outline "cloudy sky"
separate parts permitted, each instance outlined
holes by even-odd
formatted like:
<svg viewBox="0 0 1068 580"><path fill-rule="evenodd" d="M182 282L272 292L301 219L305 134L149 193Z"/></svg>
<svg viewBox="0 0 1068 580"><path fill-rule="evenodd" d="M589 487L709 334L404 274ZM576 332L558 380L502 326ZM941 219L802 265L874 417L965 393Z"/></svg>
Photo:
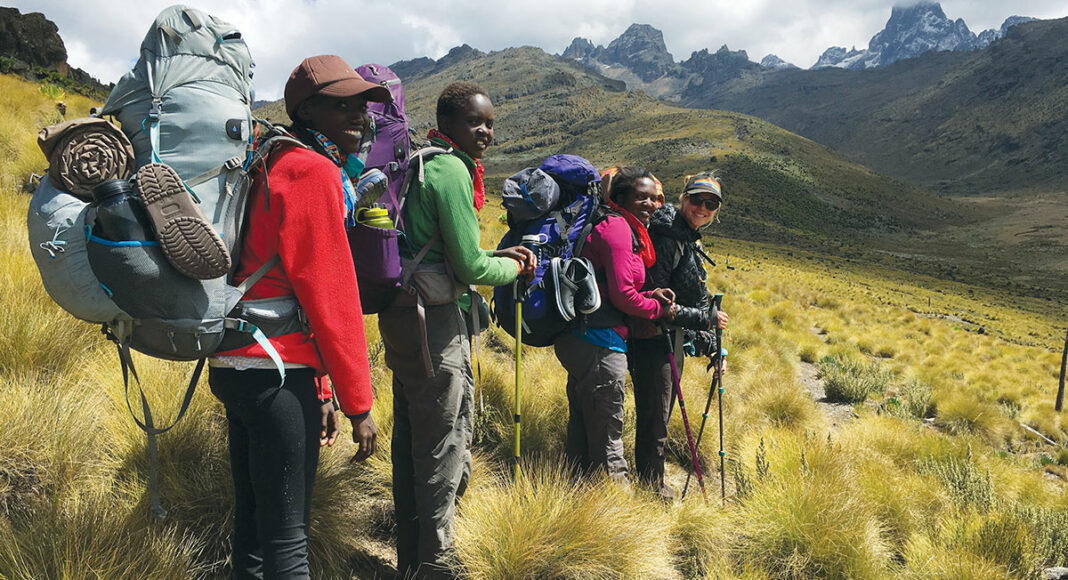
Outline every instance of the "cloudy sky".
<svg viewBox="0 0 1068 580"><path fill-rule="evenodd" d="M187 2L235 25L243 32L256 62L257 98L279 99L286 77L303 57L323 53L339 54L355 66L369 61L385 64L421 56L440 57L451 47L466 43L484 52L522 45L534 45L553 53L561 53L576 35L606 46L632 23L646 23L663 31L667 48L679 62L703 47L714 51L725 44L732 50L746 50L750 59L758 62L769 53L808 69L825 49L831 46L866 48L871 37L884 27L894 4L916 3L912 0L692 0L494 0L397 0L374 2L366 0L233 0L218 2ZM106 82L116 81L136 60L141 39L157 14L174 0L0 0L25 12L40 11L57 24L68 50L69 62ZM973 33L997 27L1011 14L1053 19L1068 16L1068 0L945 0L941 3L948 18L963 18Z"/></svg>

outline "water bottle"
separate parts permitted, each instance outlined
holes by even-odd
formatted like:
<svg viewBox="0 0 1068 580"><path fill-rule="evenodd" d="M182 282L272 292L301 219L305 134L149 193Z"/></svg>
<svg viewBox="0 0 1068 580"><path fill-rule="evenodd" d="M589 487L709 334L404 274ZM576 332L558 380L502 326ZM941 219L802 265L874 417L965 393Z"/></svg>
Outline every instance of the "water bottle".
<svg viewBox="0 0 1068 580"><path fill-rule="evenodd" d="M154 239L153 231L142 204L129 180L110 180L102 183L93 189L92 194L96 210L96 218L92 228L92 234L97 237L112 241L148 241Z"/></svg>
<svg viewBox="0 0 1068 580"><path fill-rule="evenodd" d="M389 216L386 208L374 206L374 207L364 208L360 209L357 215L357 222L372 227L382 229L394 229L395 225Z"/></svg>

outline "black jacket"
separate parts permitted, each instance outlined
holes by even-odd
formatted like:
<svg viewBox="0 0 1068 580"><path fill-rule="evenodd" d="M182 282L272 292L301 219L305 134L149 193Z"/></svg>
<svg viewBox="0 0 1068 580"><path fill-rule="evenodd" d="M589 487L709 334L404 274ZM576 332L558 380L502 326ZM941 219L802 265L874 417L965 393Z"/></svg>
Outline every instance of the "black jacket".
<svg viewBox="0 0 1068 580"><path fill-rule="evenodd" d="M678 313L672 325L692 330L708 330L713 328L714 320L711 311L711 301L706 285L706 275L701 256L698 252L701 234L689 226L682 214L669 204L665 204L652 215L648 229L656 254L656 262L647 271L645 288L669 288L675 292Z"/></svg>

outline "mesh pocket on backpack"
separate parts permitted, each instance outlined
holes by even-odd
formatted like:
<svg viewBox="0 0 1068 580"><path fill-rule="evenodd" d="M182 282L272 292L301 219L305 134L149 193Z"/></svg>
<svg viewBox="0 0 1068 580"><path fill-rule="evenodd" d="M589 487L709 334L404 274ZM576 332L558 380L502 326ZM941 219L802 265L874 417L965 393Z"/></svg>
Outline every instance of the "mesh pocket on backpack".
<svg viewBox="0 0 1068 580"><path fill-rule="evenodd" d="M197 319L215 316L221 317L224 313L211 314L211 305L217 300L213 295L221 290L212 286L221 286L221 281L201 281L184 276L171 266L157 243L149 242L112 242L92 236L87 245L89 262L102 286L116 304L135 319L147 318L174 319Z"/></svg>

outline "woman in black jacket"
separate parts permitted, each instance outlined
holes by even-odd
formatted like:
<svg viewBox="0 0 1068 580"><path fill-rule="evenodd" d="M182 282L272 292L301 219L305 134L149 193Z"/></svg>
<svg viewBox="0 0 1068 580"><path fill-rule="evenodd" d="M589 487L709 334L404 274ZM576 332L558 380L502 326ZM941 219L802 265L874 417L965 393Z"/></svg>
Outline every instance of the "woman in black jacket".
<svg viewBox="0 0 1068 580"><path fill-rule="evenodd" d="M712 222L722 202L722 188L712 172L704 172L688 178L677 209L668 203L654 213L648 229L656 252L656 262L647 271L646 288L670 288L676 295L677 314L670 327L666 328L637 324L628 346L628 358L635 395L636 420L635 465L639 480L651 486L665 499L674 498L674 492L664 481L664 458L668 424L675 397L672 373L668 356L669 347L674 350L678 374L681 378L683 359L683 343L694 343L697 355L711 355L714 327L725 328L728 318L726 313L713 311L707 287L700 246L701 230Z"/></svg>

